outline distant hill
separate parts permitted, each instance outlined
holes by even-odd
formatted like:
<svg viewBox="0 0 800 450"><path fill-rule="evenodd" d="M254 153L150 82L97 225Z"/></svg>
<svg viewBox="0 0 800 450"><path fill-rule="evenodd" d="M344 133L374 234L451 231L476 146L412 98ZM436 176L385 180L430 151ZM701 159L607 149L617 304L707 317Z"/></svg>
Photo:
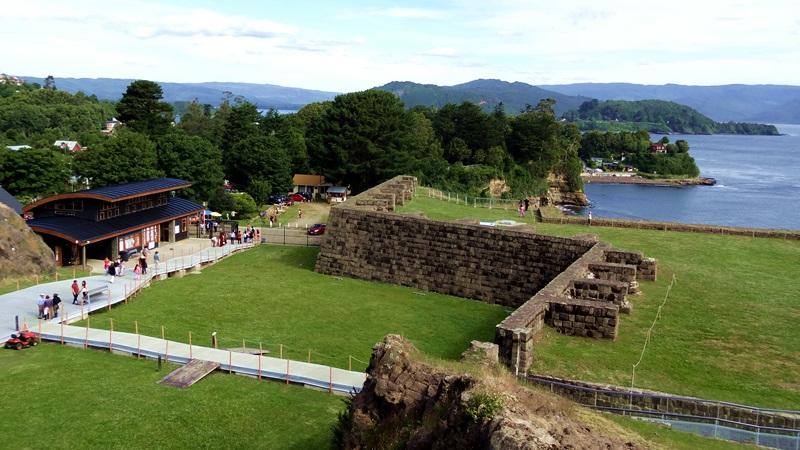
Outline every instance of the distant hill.
<svg viewBox="0 0 800 450"><path fill-rule="evenodd" d="M674 84L658 85L645 85L625 83L580 83L561 85L544 85L540 87L569 95L580 95L601 100L634 100L655 99L671 101L689 106L717 121L784 123L800 123L800 86L778 85L750 85L692 86Z"/></svg>
<svg viewBox="0 0 800 450"><path fill-rule="evenodd" d="M309 103L333 99L338 93L304 89L267 84L238 83L230 82L177 83L168 82L157 82L162 86L165 101L170 103L196 100L201 103L219 105L226 96L240 96L262 108L291 109L297 109ZM58 89L73 93L81 91L87 94L95 94L99 99L115 100L119 99L133 79L94 78L56 78L55 82ZM24 77L27 82L43 83L43 78L31 77Z"/></svg>
<svg viewBox="0 0 800 450"><path fill-rule="evenodd" d="M584 103L575 111L567 112L564 117L579 124L582 129L594 129L607 126L609 122L627 125L634 129L645 129L651 132L670 132L686 134L746 134L779 135L778 130L772 125L733 122L719 123L702 114L690 107L673 102L661 100L640 100L636 101L616 100L599 101L595 99Z"/></svg>
<svg viewBox="0 0 800 450"><path fill-rule="evenodd" d="M535 106L541 99L552 98L556 100L556 113L560 115L569 110L578 108L582 103L591 98L567 95L519 82L509 82L493 79L479 79L465 83L451 86L442 86L409 82L394 81L382 86L375 88L395 94L410 108L419 105L441 107L449 103L459 104L466 101L481 105L486 110L491 110L498 104L502 102L508 114L516 114L528 104Z"/></svg>

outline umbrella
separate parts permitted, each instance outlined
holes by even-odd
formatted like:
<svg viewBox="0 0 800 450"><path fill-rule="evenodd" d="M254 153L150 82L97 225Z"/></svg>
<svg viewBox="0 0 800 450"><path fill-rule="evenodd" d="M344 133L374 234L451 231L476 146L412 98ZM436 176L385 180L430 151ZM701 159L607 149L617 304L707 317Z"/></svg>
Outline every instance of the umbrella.
<svg viewBox="0 0 800 450"><path fill-rule="evenodd" d="M220 213L216 212L212 212L211 211L210 216L215 217L220 217L223 215Z"/></svg>

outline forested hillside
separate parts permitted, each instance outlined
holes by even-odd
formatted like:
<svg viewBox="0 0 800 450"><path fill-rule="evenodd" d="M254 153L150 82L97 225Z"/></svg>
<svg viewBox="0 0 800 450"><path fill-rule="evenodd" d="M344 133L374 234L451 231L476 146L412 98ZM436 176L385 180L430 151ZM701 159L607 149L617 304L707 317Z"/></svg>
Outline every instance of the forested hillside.
<svg viewBox="0 0 800 450"><path fill-rule="evenodd" d="M657 100L649 100L631 101L615 100L599 101L595 99L584 103L575 111L568 112L563 116L569 120L579 123L582 129L592 129L600 127L602 122L619 122L631 124L632 129L643 129L655 132L671 132L683 134L746 134L779 135L778 130L772 125L749 123L718 123L689 107L672 102Z"/></svg>
<svg viewBox="0 0 800 450"><path fill-rule="evenodd" d="M23 201L58 192L163 176L187 179L195 184L186 194L197 201L207 201L213 209L225 211L251 209L264 202L269 195L289 191L293 173L317 173L338 184L348 185L355 193L398 174L415 174L426 184L473 194L484 194L491 179L506 179L513 195L539 194L546 190L548 174L561 175L572 190L581 190L578 128L557 121L553 100L544 100L512 118L499 106L489 113L470 102L437 108L419 107L408 110L400 99L390 93L374 90L341 95L332 101L308 104L295 114L280 115L273 109L263 115L255 104L244 101L224 102L216 109L192 101L176 125L172 107L163 100L163 92L157 83L141 80L130 83L120 101L115 104L79 94L71 94L29 85L3 92L0 104L0 183ZM74 153L51 146L56 139L79 140L84 149ZM100 132L105 121L115 116L124 124L108 135ZM223 180L228 179L241 194L231 195L223 189ZM29 149L9 150L8 145L30 145Z"/></svg>

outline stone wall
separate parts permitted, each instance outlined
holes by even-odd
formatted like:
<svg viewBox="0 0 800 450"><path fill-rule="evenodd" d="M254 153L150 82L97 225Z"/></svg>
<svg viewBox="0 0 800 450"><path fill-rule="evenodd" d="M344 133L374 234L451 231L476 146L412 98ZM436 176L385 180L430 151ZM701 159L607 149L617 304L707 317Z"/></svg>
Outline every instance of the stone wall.
<svg viewBox="0 0 800 450"><path fill-rule="evenodd" d="M605 304L592 301L573 299L554 299L549 302L549 312L547 316L547 323L561 333L568 335L574 335L588 337L615 339L617 335L619 309L617 305L607 303Z"/></svg>
<svg viewBox="0 0 800 450"><path fill-rule="evenodd" d="M527 232L432 220L425 218L398 215L382 210L393 204L375 196L395 190L389 186L371 190L331 209L327 230L327 237L322 244L316 267L317 272L396 284L499 304L515 308L520 306L595 244L589 241L540 235ZM409 191L405 180L400 180L404 187L395 193L395 203Z"/></svg>
<svg viewBox="0 0 800 450"><path fill-rule="evenodd" d="M568 238L540 235L527 231L431 220L424 217L394 214L395 207L412 199L416 188L416 178L400 176L372 188L331 209L327 230L316 265L317 272L402 285L517 308L496 328L495 341L500 346L499 359L516 372L524 372L533 361L534 337L546 323L564 334L613 339L617 336L619 313L631 310L626 296L637 289L639 279L656 279L656 262L640 253L615 250L590 235Z"/></svg>

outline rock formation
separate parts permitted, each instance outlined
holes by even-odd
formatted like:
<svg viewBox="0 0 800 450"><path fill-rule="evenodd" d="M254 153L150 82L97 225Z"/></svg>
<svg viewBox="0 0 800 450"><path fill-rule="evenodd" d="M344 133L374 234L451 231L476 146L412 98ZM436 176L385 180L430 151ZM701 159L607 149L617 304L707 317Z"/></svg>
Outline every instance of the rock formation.
<svg viewBox="0 0 800 450"><path fill-rule="evenodd" d="M589 200L583 192L573 192L568 189L566 181L560 176L556 176L551 174L548 178L548 190L541 198L541 205L562 205L589 206Z"/></svg>
<svg viewBox="0 0 800 450"><path fill-rule="evenodd" d="M362 391L354 397L348 410L341 416L337 431L338 443L343 448L356 449L406 448L411 449L553 449L570 448L593 449L622 449L645 448L640 438L595 414L582 409L570 402L538 389L522 387L497 361L497 345L476 342L465 355L465 363L447 364L448 368L436 367L445 363L426 362L409 341L395 335L389 335L375 346L368 370L368 376Z"/></svg>
<svg viewBox="0 0 800 450"><path fill-rule="evenodd" d="M53 273L55 269L55 261L53 252L25 223L23 219L12 210L4 205L0 204L0 280Z"/></svg>

